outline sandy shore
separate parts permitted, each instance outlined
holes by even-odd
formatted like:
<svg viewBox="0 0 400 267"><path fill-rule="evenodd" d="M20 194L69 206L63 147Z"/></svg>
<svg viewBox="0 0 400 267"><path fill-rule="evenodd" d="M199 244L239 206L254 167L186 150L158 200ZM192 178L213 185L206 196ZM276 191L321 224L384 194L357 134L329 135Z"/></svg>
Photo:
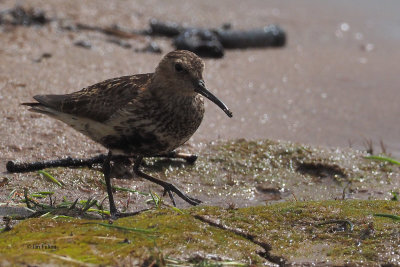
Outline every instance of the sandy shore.
<svg viewBox="0 0 400 267"><path fill-rule="evenodd" d="M388 1L381 5L373 1L295 1L259 1L219 1L217 6L213 1L146 1L146 6L128 1L97 1L93 3L73 1L0 1L0 9L13 7L17 3L43 9L49 17L68 22L104 26L115 24L131 29L143 29L148 27L148 20L153 17L163 20L171 20L197 26L216 27L228 22L238 29L256 28L276 22L288 32L288 43L286 47L278 49L229 50L222 60L206 59L205 79L207 86L229 106L234 113L233 119L229 119L214 105L208 104L204 122L190 143L236 138L279 139L320 145L363 148L363 142L368 139L374 143L375 151L380 153L379 143L382 139L388 153L400 156L399 125L400 103L399 85L400 53L398 49L400 42L398 13L400 2ZM109 42L104 35L91 32L71 32L60 30L60 22L53 22L43 27L1 27L0 32L0 136L0 159L2 172L6 160L17 158L27 160L50 158L68 155L79 156L96 153L105 150L61 123L29 112L18 104L29 100L36 94L72 92L91 84L113 77L137 73L152 72L162 55L147 53L137 53L132 50L148 45L149 39L141 38L127 40L134 48L126 49ZM155 38L165 53L173 49L170 40L165 38ZM92 43L92 49L77 47L72 44L81 40ZM44 53L49 53L52 57L36 61Z"/></svg>

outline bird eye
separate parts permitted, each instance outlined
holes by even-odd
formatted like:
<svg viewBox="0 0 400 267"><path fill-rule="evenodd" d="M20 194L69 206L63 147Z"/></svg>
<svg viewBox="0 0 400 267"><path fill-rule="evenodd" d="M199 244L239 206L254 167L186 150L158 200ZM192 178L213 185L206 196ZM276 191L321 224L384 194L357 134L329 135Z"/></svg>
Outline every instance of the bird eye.
<svg viewBox="0 0 400 267"><path fill-rule="evenodd" d="M181 63L177 63L176 62L175 67L176 72L182 72L184 69Z"/></svg>

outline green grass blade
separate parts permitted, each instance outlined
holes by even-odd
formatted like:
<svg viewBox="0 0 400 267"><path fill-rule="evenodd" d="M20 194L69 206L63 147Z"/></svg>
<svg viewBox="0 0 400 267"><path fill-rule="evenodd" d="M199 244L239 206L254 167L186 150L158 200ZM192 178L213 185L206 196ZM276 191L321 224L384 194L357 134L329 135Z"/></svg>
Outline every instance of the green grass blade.
<svg viewBox="0 0 400 267"><path fill-rule="evenodd" d="M366 156L363 158L369 159L383 161L388 162L393 164L398 165L400 166L400 162L394 159L389 157L379 156L371 155L373 156Z"/></svg>
<svg viewBox="0 0 400 267"><path fill-rule="evenodd" d="M224 266L248 266L248 264L240 263L242 262L232 261L225 261L221 262L216 262L222 264Z"/></svg>
<svg viewBox="0 0 400 267"><path fill-rule="evenodd" d="M89 222L83 224L94 224L104 226L104 227L118 229L118 230L131 231L136 232L149 234L154 233L156 232L152 229L147 229L135 228L127 227L111 224L103 223Z"/></svg>
<svg viewBox="0 0 400 267"><path fill-rule="evenodd" d="M48 212L40 216L41 217L49 217L50 214L51 216L51 211Z"/></svg>
<svg viewBox="0 0 400 267"><path fill-rule="evenodd" d="M100 214L106 215L110 215L110 212L105 210L102 210L90 208L86 211L91 212L96 212Z"/></svg>
<svg viewBox="0 0 400 267"><path fill-rule="evenodd" d="M63 215L57 215L51 218L54 219L63 218L70 219L74 219L74 217Z"/></svg>
<svg viewBox="0 0 400 267"><path fill-rule="evenodd" d="M119 187L117 186L112 186L112 188L118 191L122 191L127 192L137 193L142 195L149 196L149 194L144 192L139 191L131 189ZM104 185L106 185L104 181L99 181Z"/></svg>
<svg viewBox="0 0 400 267"><path fill-rule="evenodd" d="M46 196L40 194L36 194L35 193L31 194L31 197L40 198L45 198Z"/></svg>
<svg viewBox="0 0 400 267"><path fill-rule="evenodd" d="M42 192L36 192L36 194L47 195L52 195L56 192L44 191L40 191Z"/></svg>
<svg viewBox="0 0 400 267"><path fill-rule="evenodd" d="M41 170L39 171L38 172L38 173L43 175L50 181L60 186L61 187L63 186L58 180L48 173L45 171Z"/></svg>
<svg viewBox="0 0 400 267"><path fill-rule="evenodd" d="M160 205L158 196L155 192L154 195L150 190L150 194L152 198L152 200L154 203L156 208L159 208L159 203Z"/></svg>
<svg viewBox="0 0 400 267"><path fill-rule="evenodd" d="M176 207L172 206L170 206L171 209L181 214L185 214L183 211Z"/></svg>
<svg viewBox="0 0 400 267"><path fill-rule="evenodd" d="M163 205L173 210L174 211L175 211L181 214L185 214L185 212L184 212L180 209L174 206L164 203L162 203Z"/></svg>
<svg viewBox="0 0 400 267"><path fill-rule="evenodd" d="M394 220L399 220L400 222L400 216L395 215L391 214L384 214L378 213L380 214L374 214L374 216L379 217L383 217L390 218Z"/></svg>
<svg viewBox="0 0 400 267"><path fill-rule="evenodd" d="M44 191L40 192L35 192L30 195L31 197L40 198L44 198L48 196L50 196L54 194L54 192Z"/></svg>
<svg viewBox="0 0 400 267"><path fill-rule="evenodd" d="M8 196L8 199L11 199L14 194L17 190L18 189L13 189Z"/></svg>

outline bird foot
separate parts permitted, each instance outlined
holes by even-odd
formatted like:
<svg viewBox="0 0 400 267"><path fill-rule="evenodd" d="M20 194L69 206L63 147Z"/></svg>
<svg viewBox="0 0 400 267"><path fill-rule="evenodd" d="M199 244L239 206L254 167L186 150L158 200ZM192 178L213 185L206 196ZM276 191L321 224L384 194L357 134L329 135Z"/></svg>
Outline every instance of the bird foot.
<svg viewBox="0 0 400 267"><path fill-rule="evenodd" d="M163 192L164 197L168 192L168 194L174 206L176 207L176 203L173 196L172 192L176 193L178 196L191 205L195 206L200 204L203 202L195 198L189 196L184 193L180 190L174 185L170 183L164 182L164 185L162 185L164 189L164 194Z"/></svg>
<svg viewBox="0 0 400 267"><path fill-rule="evenodd" d="M191 205L195 206L200 204L202 202L199 200L188 196L180 190L174 185L170 183L164 181L151 176L141 171L139 168L143 158L142 157L138 157L135 162L133 170L138 176L143 178L149 181L157 184L163 187L164 189L164 195L168 193L169 196L174 206L176 206L176 202L175 201L172 193L176 194L182 199Z"/></svg>

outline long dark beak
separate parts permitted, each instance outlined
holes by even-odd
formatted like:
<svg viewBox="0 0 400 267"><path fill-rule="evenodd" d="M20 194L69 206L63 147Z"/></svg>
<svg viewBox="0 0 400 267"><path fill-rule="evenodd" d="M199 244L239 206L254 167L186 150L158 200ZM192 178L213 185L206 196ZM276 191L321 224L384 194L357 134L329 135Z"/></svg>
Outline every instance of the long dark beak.
<svg viewBox="0 0 400 267"><path fill-rule="evenodd" d="M209 91L206 88L203 80L198 80L195 89L195 91L203 96L207 98L213 102L217 105L226 113L228 117L232 117L232 113L226 105Z"/></svg>

